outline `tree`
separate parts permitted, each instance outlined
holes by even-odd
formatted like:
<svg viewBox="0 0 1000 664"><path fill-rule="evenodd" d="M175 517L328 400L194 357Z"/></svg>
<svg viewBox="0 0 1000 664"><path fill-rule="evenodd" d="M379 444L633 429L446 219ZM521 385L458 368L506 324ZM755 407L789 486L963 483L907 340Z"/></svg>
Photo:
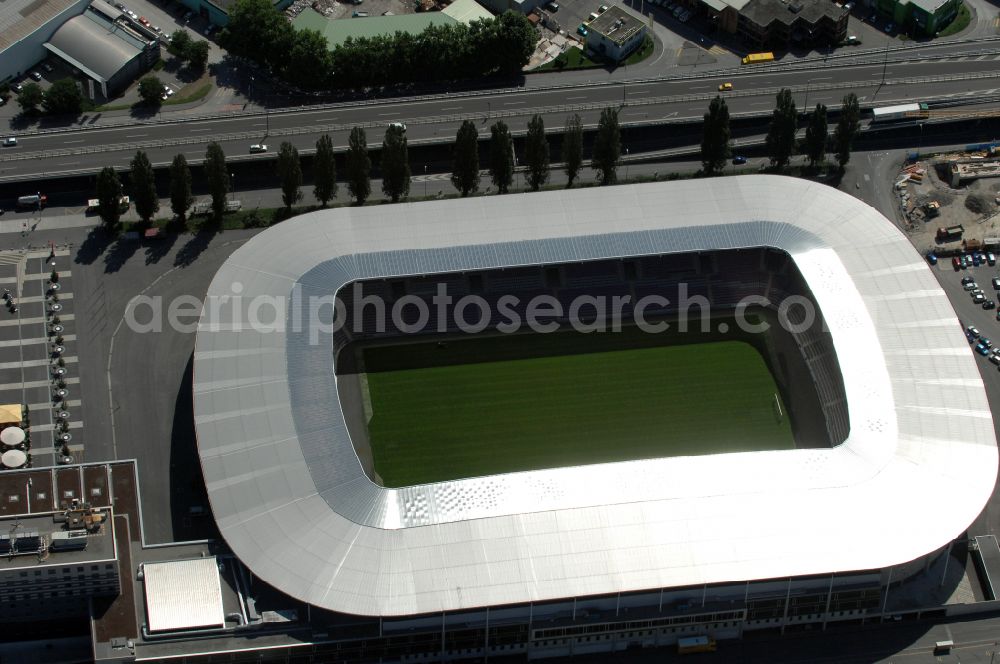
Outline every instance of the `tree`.
<svg viewBox="0 0 1000 664"><path fill-rule="evenodd" d="M779 169L783 168L788 164L795 147L795 136L798 122L795 102L789 89L783 88L776 97L776 106L773 112L770 127L765 142L771 165Z"/></svg>
<svg viewBox="0 0 1000 664"><path fill-rule="evenodd" d="M204 70L207 64L209 52L210 48L208 42L204 40L191 43L185 52L186 58L192 68L199 71Z"/></svg>
<svg viewBox="0 0 1000 664"><path fill-rule="evenodd" d="M162 81L154 75L146 75L139 81L138 91L141 102L151 106L159 106L164 87Z"/></svg>
<svg viewBox="0 0 1000 664"><path fill-rule="evenodd" d="M324 77L331 67L331 57L330 48L326 39L319 31L307 29L297 30L290 52L287 56L285 64L285 76L289 82L302 88L320 89L324 87Z"/></svg>
<svg viewBox="0 0 1000 664"><path fill-rule="evenodd" d="M330 199L335 197L337 192L335 155L333 149L332 142L328 134L323 134L317 142L313 165L315 176L314 196L325 207Z"/></svg>
<svg viewBox="0 0 1000 664"><path fill-rule="evenodd" d="M220 45L229 53L251 59L268 66L279 72L283 71L285 62L295 40L295 32L290 23L271 0L237 0L227 8L228 20L226 28L221 31L218 38ZM322 72L313 72L318 75Z"/></svg>
<svg viewBox="0 0 1000 664"><path fill-rule="evenodd" d="M346 159L347 178L349 194L356 200L358 205L363 205L370 195L371 191L370 175L371 163L367 147L366 134L363 128L355 127L351 131Z"/></svg>
<svg viewBox="0 0 1000 664"><path fill-rule="evenodd" d="M548 181L550 164L549 157L549 147L545 132L544 122L540 115L535 114L528 124L528 131L525 146L526 178L532 190L536 191Z"/></svg>
<svg viewBox="0 0 1000 664"><path fill-rule="evenodd" d="M538 32L525 15L508 10L494 19L489 26L490 36L483 45L492 59L498 73L502 75L517 75L528 62L539 40Z"/></svg>
<svg viewBox="0 0 1000 664"><path fill-rule="evenodd" d="M701 145L701 153L703 170L706 175L713 175L723 169L730 154L730 140L731 136L730 123L730 116L726 102L722 97L717 95L710 103L708 112L704 115L703 130L703 139Z"/></svg>
<svg viewBox="0 0 1000 664"><path fill-rule="evenodd" d="M156 192L154 171L145 152L139 150L131 161L130 184L131 195L137 212L144 223L148 224L153 215L159 210L159 200Z"/></svg>
<svg viewBox="0 0 1000 664"><path fill-rule="evenodd" d="M182 59L187 59L188 50L193 41L189 33L183 29L179 29L170 34L169 41L169 50Z"/></svg>
<svg viewBox="0 0 1000 664"><path fill-rule="evenodd" d="M568 117L566 122L562 146L562 157L568 180L567 188L571 187L578 175L582 165L583 135L581 117L577 114Z"/></svg>
<svg viewBox="0 0 1000 664"><path fill-rule="evenodd" d="M69 78L64 78L54 82L43 96L42 105L46 112L53 114L79 114L82 109L83 98L78 86L75 81Z"/></svg>
<svg viewBox="0 0 1000 664"><path fill-rule="evenodd" d="M850 93L843 98L838 123L834 133L834 146L838 164L842 170L849 161L854 139L860 129L860 109L857 97L854 93Z"/></svg>
<svg viewBox="0 0 1000 664"><path fill-rule="evenodd" d="M298 150L288 141L281 143L278 153L277 162L277 172L280 180L282 192L282 200L289 211L291 206L301 198L302 171Z"/></svg>
<svg viewBox="0 0 1000 664"><path fill-rule="evenodd" d="M44 95L40 86L37 83L31 82L23 85L22 91L17 95L17 102L24 113L33 113L37 112L38 108L42 103Z"/></svg>
<svg viewBox="0 0 1000 664"><path fill-rule="evenodd" d="M478 132L474 122L466 119L459 128L456 138L453 171L451 177L452 184L457 188L463 197L467 196L470 192L478 191L479 181Z"/></svg>
<svg viewBox="0 0 1000 664"><path fill-rule="evenodd" d="M498 120L491 128L490 155L490 165L489 169L493 183L501 194L507 193L512 182L514 173L514 155L513 142L508 127L502 120Z"/></svg>
<svg viewBox="0 0 1000 664"><path fill-rule="evenodd" d="M115 170L111 167L104 167L98 174L96 182L96 191L98 202L98 213L107 230L113 233L117 230L121 214L121 200L123 192L122 184Z"/></svg>
<svg viewBox="0 0 1000 664"><path fill-rule="evenodd" d="M599 122L594 142L591 166L597 171L602 185L614 184L617 180L617 166L619 162L621 149L620 138L620 128L617 109L608 107L603 110Z"/></svg>
<svg viewBox="0 0 1000 664"><path fill-rule="evenodd" d="M170 169L170 190L171 210L182 222L186 220L186 214L194 200L191 191L191 173L184 154L177 154L173 159Z"/></svg>
<svg viewBox="0 0 1000 664"><path fill-rule="evenodd" d="M828 137L827 107L819 102L810 117L809 124L806 131L805 142L806 151L811 167L825 160Z"/></svg>
<svg viewBox="0 0 1000 664"><path fill-rule="evenodd" d="M224 152L219 144L213 141L207 147L203 168L208 188L212 198L213 219L217 222L221 221L226 208L226 196L230 187L230 181Z"/></svg>
<svg viewBox="0 0 1000 664"><path fill-rule="evenodd" d="M397 124L391 124L386 130L382 146L381 155L382 190L385 195L389 196L392 202L397 202L400 198L408 195L410 188L411 173L408 161L408 150L405 130Z"/></svg>

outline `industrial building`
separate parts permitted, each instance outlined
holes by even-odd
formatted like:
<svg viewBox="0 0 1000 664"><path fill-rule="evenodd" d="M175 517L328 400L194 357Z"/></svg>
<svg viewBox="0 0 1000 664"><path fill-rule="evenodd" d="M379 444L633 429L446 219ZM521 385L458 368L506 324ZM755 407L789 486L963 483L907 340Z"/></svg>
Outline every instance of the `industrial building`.
<svg viewBox="0 0 1000 664"><path fill-rule="evenodd" d="M234 4L235 0L177 0L183 5L202 18L212 24L217 26L224 27L228 22L228 10ZM292 4L293 0L273 0L274 5L278 10L283 10Z"/></svg>
<svg viewBox="0 0 1000 664"><path fill-rule="evenodd" d="M907 32L914 36L931 37L952 21L962 3L962 0L874 0L873 7L880 16L896 23L901 31Z"/></svg>
<svg viewBox="0 0 1000 664"><path fill-rule="evenodd" d="M95 0L82 15L76 16L65 22L44 45L47 50L80 72L85 81L87 96L94 98L97 87L105 100L114 97L151 68L160 59L160 42L157 34L129 18L126 14L103 0Z"/></svg>
<svg viewBox="0 0 1000 664"><path fill-rule="evenodd" d="M921 257L888 219L850 196L821 184L772 175L729 178L724 192L707 180L547 192L525 199L481 199L318 211L264 232L233 252L210 285L195 352L194 406L199 453L215 520L232 551L255 576L299 602L355 621L306 647L316 656L343 659L422 657L438 660L480 654L526 653L539 657L668 644L693 633L732 638L752 629L821 628L836 621L881 621L894 589L943 561L943 554L981 511L997 480L997 446L983 384L951 305ZM798 339L823 401L832 447L658 459L532 471L389 489L371 478L359 456L329 357L340 332L297 328L283 317L261 330L241 324L255 298L327 296L358 279L404 284L415 275L433 275L692 253L706 254L694 265L712 265L708 252L769 247L795 264L823 317L829 341L806 335ZM707 282L707 294L723 307L733 284ZM773 287L773 280L747 274L743 288ZM235 282L244 286L241 299L230 297ZM920 307L913 307L907 293L920 294Z"/></svg>
<svg viewBox="0 0 1000 664"><path fill-rule="evenodd" d="M647 25L643 21L616 5L609 8L589 23L586 44L587 48L599 56L613 62L620 62L641 46L646 35Z"/></svg>
<svg viewBox="0 0 1000 664"><path fill-rule="evenodd" d="M86 96L95 98L98 92L105 99L115 96L152 67L160 57L160 43L157 35L104 0L87 0L83 2L60 2L56 0L26 3L22 14L11 11L0 16L0 64L0 80L19 80L49 55L54 55L75 71L82 82Z"/></svg>

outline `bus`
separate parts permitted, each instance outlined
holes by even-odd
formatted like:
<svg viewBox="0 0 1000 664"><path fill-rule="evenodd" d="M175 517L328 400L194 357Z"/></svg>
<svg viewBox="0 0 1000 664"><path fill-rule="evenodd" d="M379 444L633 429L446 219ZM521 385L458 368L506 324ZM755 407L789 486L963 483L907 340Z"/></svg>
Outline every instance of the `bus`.
<svg viewBox="0 0 1000 664"><path fill-rule="evenodd" d="M87 200L87 205L86 214L93 214L97 212L100 203L98 198ZM120 208L123 213L129 209L130 205L130 198L127 196L122 196L120 200Z"/></svg>
<svg viewBox="0 0 1000 664"><path fill-rule="evenodd" d="M922 117L927 118L928 105L925 103L911 103L906 104L875 108L873 110L873 122L879 122L910 119L915 120Z"/></svg>
<svg viewBox="0 0 1000 664"><path fill-rule="evenodd" d="M763 52L761 53L752 53L742 58L742 64L746 65L749 64L756 64L760 63L773 62L775 58L773 52Z"/></svg>
<svg viewBox="0 0 1000 664"><path fill-rule="evenodd" d="M678 639L677 644L678 654L687 654L703 652L712 652L716 651L716 642L714 638L706 636L698 636L694 637L683 637Z"/></svg>

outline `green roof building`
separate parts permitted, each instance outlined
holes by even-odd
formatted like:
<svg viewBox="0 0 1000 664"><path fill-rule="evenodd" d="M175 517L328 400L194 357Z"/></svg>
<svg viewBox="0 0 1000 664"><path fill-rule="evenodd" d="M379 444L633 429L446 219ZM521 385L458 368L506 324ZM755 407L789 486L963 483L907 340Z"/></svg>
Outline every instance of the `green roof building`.
<svg viewBox="0 0 1000 664"><path fill-rule="evenodd" d="M460 21L442 12L429 12L413 14L335 19L329 19L308 7L291 22L296 29L312 29L321 32L332 50L350 38L372 37L399 32L416 35L432 25L453 25Z"/></svg>

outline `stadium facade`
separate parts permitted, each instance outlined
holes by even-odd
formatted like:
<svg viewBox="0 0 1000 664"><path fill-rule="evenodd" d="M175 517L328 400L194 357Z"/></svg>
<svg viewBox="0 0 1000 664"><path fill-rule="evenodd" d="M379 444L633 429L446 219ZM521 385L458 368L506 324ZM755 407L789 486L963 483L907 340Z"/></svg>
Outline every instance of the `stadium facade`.
<svg viewBox="0 0 1000 664"><path fill-rule="evenodd" d="M284 222L249 241L225 262L210 286L199 328L194 364L194 404L199 453L213 513L228 546L259 579L314 608L378 621L364 650L335 650L341 657L431 658L506 651L540 656L666 643L682 635L734 636L747 629L877 618L885 612L888 588L927 568L977 516L993 491L999 457L984 386L953 309L923 260L890 221L857 199L824 185L776 176L739 177L322 211ZM324 299L354 281L403 279L427 275L763 247L786 253L796 264L825 320L828 344L843 384L816 384L847 414L834 447L658 459L541 470L391 489L372 481L352 442L331 357L337 342L330 306L320 312L321 332L296 318L310 298ZM275 313L267 324L247 323L269 306Z"/></svg>

